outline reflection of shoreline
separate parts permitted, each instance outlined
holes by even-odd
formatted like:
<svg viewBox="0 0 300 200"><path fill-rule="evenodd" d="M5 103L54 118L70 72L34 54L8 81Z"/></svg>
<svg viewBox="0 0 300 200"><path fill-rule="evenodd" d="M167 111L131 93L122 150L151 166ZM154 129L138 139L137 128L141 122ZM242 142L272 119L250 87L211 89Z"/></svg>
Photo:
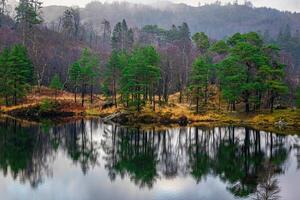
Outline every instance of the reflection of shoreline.
<svg viewBox="0 0 300 200"><path fill-rule="evenodd" d="M158 179L171 179L178 176L191 176L197 184L202 181L209 175L217 176L227 185L227 189L236 197L245 197L255 194L264 182L263 176L268 171L265 163L270 162L275 169L274 174L283 173L283 166L290 154L288 137L245 128L226 127L222 128L197 128L193 127L187 128L175 128L167 130L146 130L102 124L99 120L93 119L88 121L82 120L54 127L34 126L22 127L15 121L8 120L0 124L0 170L5 176L9 173L8 168L12 169L10 173L15 178L22 177L23 183L27 181L34 187L43 182L44 178L52 175L51 165L58 149L63 151L74 164L79 164L84 175L101 163L105 168L111 180L114 181L117 177L122 178L128 177L134 184L142 188L152 188Z"/></svg>

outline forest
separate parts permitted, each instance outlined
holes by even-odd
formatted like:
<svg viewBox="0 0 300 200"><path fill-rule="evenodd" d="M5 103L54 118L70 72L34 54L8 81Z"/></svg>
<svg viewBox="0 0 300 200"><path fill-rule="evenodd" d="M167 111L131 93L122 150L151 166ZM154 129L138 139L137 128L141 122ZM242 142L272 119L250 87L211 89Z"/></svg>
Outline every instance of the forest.
<svg viewBox="0 0 300 200"><path fill-rule="evenodd" d="M245 29L220 38L206 29L200 30L184 21L167 28L158 24L146 24L141 27L130 26L126 19L121 19L114 24L106 19L97 22L99 26L94 26L86 21L86 11L75 7L66 8L58 18L50 23L45 23L42 5L42 1L21 0L15 10L15 16L11 16L7 9L7 1L3 0L1 4L0 23L0 91L1 103L5 109L25 104L27 98L46 87L54 91L50 99L42 99L38 103L42 111L57 106L63 91L74 96L68 101L81 109L96 110L101 113L104 108L116 108L114 112L122 110L128 110L140 113L150 109L154 112L165 107L170 108L171 112L177 107L185 106L188 111L196 115L203 115L209 111L219 112L258 113L273 112L281 109L294 111L296 106L300 106L299 70L300 62L299 54L300 46L300 35L297 24L292 21L281 26L278 32L271 30L258 31ZM233 9L240 8L256 11L249 5L230 5L224 6L212 4L217 9ZM86 9L94 6L95 2L87 5ZM287 13L286 16L298 16L297 14ZM209 7L209 4L199 8L203 9ZM99 99L104 100L100 104ZM100 26L101 31L97 30Z"/></svg>

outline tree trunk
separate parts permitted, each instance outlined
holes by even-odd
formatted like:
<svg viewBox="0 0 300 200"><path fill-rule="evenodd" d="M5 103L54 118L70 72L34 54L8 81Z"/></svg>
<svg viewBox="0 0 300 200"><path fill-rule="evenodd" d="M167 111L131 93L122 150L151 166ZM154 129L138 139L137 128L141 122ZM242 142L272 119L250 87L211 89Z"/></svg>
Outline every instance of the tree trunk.
<svg viewBox="0 0 300 200"><path fill-rule="evenodd" d="M85 84L83 84L82 87L81 95L82 103L82 107L84 107L84 103L85 91Z"/></svg>
<svg viewBox="0 0 300 200"><path fill-rule="evenodd" d="M197 88L196 101L196 112L198 115L199 111L199 88Z"/></svg>
<svg viewBox="0 0 300 200"><path fill-rule="evenodd" d="M159 88L158 98L159 100L158 99L159 103L159 107L161 104L161 89Z"/></svg>
<svg viewBox="0 0 300 200"><path fill-rule="evenodd" d="M153 98L152 96L153 104L153 111L157 110L156 109L156 105L155 96L155 92L153 90Z"/></svg>
<svg viewBox="0 0 300 200"><path fill-rule="evenodd" d="M113 94L114 98L113 96L114 100L113 99L114 103L114 104L116 108L118 107L117 104L117 95L116 86L116 82L114 78L113 83Z"/></svg>
<svg viewBox="0 0 300 200"><path fill-rule="evenodd" d="M236 111L236 102L234 100L232 103L232 110L235 111Z"/></svg>
<svg viewBox="0 0 300 200"><path fill-rule="evenodd" d="M165 103L168 103L168 76L166 76L166 79L164 83L164 87L163 94Z"/></svg>
<svg viewBox="0 0 300 200"><path fill-rule="evenodd" d="M9 104L8 99L8 95L5 95L5 101L7 107Z"/></svg>
<svg viewBox="0 0 300 200"><path fill-rule="evenodd" d="M75 87L75 92L74 96L75 100L75 103L77 103L77 87Z"/></svg>
<svg viewBox="0 0 300 200"><path fill-rule="evenodd" d="M208 99L208 85L206 85L205 88L205 105L207 105Z"/></svg>
<svg viewBox="0 0 300 200"><path fill-rule="evenodd" d="M16 87L16 83L14 83L14 98L13 96L14 100L14 105L17 105L17 96Z"/></svg>
<svg viewBox="0 0 300 200"><path fill-rule="evenodd" d="M90 90L90 101L92 105L93 103L93 85L91 83Z"/></svg>
<svg viewBox="0 0 300 200"><path fill-rule="evenodd" d="M270 109L271 113L273 113L274 107L274 102L275 98L273 94L271 95L270 104Z"/></svg>
<svg viewBox="0 0 300 200"><path fill-rule="evenodd" d="M138 94L137 97L137 111L140 112L140 94Z"/></svg>
<svg viewBox="0 0 300 200"><path fill-rule="evenodd" d="M250 112L250 107L249 100L247 97L245 100L245 112L248 113Z"/></svg>
<svg viewBox="0 0 300 200"><path fill-rule="evenodd" d="M182 89L180 89L179 99L179 103L182 103Z"/></svg>

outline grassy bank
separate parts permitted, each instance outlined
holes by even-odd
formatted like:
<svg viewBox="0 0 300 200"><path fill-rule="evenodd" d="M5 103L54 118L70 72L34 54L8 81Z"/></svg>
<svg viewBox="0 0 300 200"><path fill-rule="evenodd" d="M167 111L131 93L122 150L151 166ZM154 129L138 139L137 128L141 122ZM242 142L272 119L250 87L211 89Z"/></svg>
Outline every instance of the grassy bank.
<svg viewBox="0 0 300 200"><path fill-rule="evenodd" d="M264 110L259 112L247 114L240 112L228 112L224 103L218 106L215 99L211 99L207 110L203 111L199 114L194 113L193 108L190 104L184 103L178 103L178 94L170 96L169 104L158 106L154 112L150 106L145 106L141 112L137 112L132 108L127 110L119 104L119 108L106 106L107 99L102 96L95 95L93 105L87 101L83 108L79 101L75 103L73 94L61 91L55 99L53 95L55 92L47 88L35 88L27 97L23 99L22 104L15 106L0 106L1 113L15 117L35 121L39 121L44 118L49 119L54 119L59 118L60 121L82 117L106 117L116 115L115 119L111 119L122 124L135 125L143 124L159 126L180 124L181 120L185 120L189 125L210 126L232 125L241 126L247 126L268 131L296 133L300 133L300 111L291 109L276 110L272 113L268 110Z"/></svg>

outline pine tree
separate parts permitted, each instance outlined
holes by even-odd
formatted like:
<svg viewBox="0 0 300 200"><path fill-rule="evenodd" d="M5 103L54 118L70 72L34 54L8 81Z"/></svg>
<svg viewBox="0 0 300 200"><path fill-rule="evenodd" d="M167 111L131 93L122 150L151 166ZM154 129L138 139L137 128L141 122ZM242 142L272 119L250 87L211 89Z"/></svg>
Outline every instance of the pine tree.
<svg viewBox="0 0 300 200"><path fill-rule="evenodd" d="M272 45L265 45L261 37L257 33L252 32L245 34L236 33L226 41L227 45L215 43L210 50L226 56L218 65L218 71L220 84L223 95L230 105L233 110L235 109L235 104L238 100L242 100L245 105L245 111L249 112L251 107L255 110L260 109L263 99L266 95L270 110L273 111L274 103L276 99L287 91L287 87L284 83L284 68L285 66L280 63L279 48Z"/></svg>
<svg viewBox="0 0 300 200"><path fill-rule="evenodd" d="M265 56L266 60L266 63L259 68L258 74L258 78L259 78L261 83L262 89L263 90L267 92L268 96L269 105L271 112L273 112L274 104L275 101L277 97L288 92L288 88L286 84L284 83L285 71L284 72L285 65L281 64L279 60L279 53L280 49L277 46L273 45L268 45L263 48L263 52Z"/></svg>
<svg viewBox="0 0 300 200"><path fill-rule="evenodd" d="M33 29L34 26L40 24L42 21L40 10L42 6L42 2L41 2L37 0L20 0L19 4L16 8L16 16L15 18L17 23L21 29L22 33L23 46L24 44L25 46L28 42L28 38L31 36L30 33Z"/></svg>
<svg viewBox="0 0 300 200"><path fill-rule="evenodd" d="M113 51L111 55L110 59L107 65L106 72L105 71L106 82L110 82L107 84L111 85L111 88L113 97L113 101L116 107L117 107L117 91L121 74L122 68L124 66L121 62L121 57L123 53L119 53L115 51Z"/></svg>
<svg viewBox="0 0 300 200"><path fill-rule="evenodd" d="M80 87L81 77L81 67L79 62L76 62L70 66L69 71L69 79L74 90L74 100L76 104L77 102L77 96L78 88Z"/></svg>
<svg viewBox="0 0 300 200"><path fill-rule="evenodd" d="M137 111L140 111L142 106L146 103L147 99L150 98L153 105L153 109L155 109L155 100L154 96L155 96L154 86L160 78L160 70L158 66L160 58L158 54L154 48L150 46L146 47L135 49L128 59L128 65L126 65L122 71L122 78L121 85L122 83L121 91L128 105L130 99L133 104L136 107Z"/></svg>
<svg viewBox="0 0 300 200"><path fill-rule="evenodd" d="M55 91L55 100L57 99L57 95L58 91L62 89L63 88L63 84L62 84L58 75L56 74L55 74L52 79L50 83L49 87Z"/></svg>
<svg viewBox="0 0 300 200"><path fill-rule="evenodd" d="M242 91L241 92L241 98L245 105L245 111L248 113L250 110L250 98L253 92L261 92L260 89L261 89L260 82L257 78L257 72L260 66L264 64L265 60L262 51L262 45L263 41L262 40L257 33L252 32L245 34L236 34L229 39L228 43L232 46L229 57L237 62L236 64L241 64L246 71L246 77L244 82L241 82Z"/></svg>
<svg viewBox="0 0 300 200"><path fill-rule="evenodd" d="M82 106L84 106L86 90L89 85L90 89L90 100L92 104L93 102L93 92L94 86L96 83L96 81L99 76L99 68L98 70L99 65L99 61L96 55L92 54L92 53L89 49L85 48L83 51L81 56L79 60L72 65L69 71L69 77L71 82L82 85L81 86L81 92ZM78 86L73 86L76 87Z"/></svg>
<svg viewBox="0 0 300 200"><path fill-rule="evenodd" d="M9 65L8 61L10 54L10 53L9 49L5 48L1 54L0 52L0 75L1 73L0 80L0 96L4 98L5 98L5 103L7 107L9 103L9 99L8 99L11 94L10 91L11 93L8 82L9 74Z"/></svg>
<svg viewBox="0 0 300 200"><path fill-rule="evenodd" d="M199 113L199 111L200 97L204 97L204 103L206 106L208 99L208 90L209 82L211 77L211 73L212 65L209 57L205 56L207 57L201 57L197 59L194 63L192 67L191 78L190 88L193 92L194 95L196 99L196 113Z"/></svg>
<svg viewBox="0 0 300 200"><path fill-rule="evenodd" d="M18 97L21 97L25 95L27 90L31 87L29 86L34 83L33 66L28 56L27 51L25 47L21 45L15 45L12 50L8 59L8 68L9 66L8 75L8 81L10 92L12 93L14 105L15 104L16 106Z"/></svg>
<svg viewBox="0 0 300 200"><path fill-rule="evenodd" d="M112 48L116 51L130 51L132 48L134 40L133 35L133 31L132 29L128 29L128 27L125 19L124 18L122 22L118 22L114 28L112 36Z"/></svg>
<svg viewBox="0 0 300 200"><path fill-rule="evenodd" d="M203 32L199 32L195 34L194 34L192 38L195 43L196 43L197 47L200 51L202 53L206 53L206 52L209 48L210 46L210 42L208 36Z"/></svg>
<svg viewBox="0 0 300 200"><path fill-rule="evenodd" d="M237 58L233 57L229 57L224 60L220 63L218 65L218 75L220 83L220 85L223 97L227 100L231 110L235 111L236 107L236 102L238 101L242 94L242 87L243 85L246 81L246 71L243 65L239 64Z"/></svg>

